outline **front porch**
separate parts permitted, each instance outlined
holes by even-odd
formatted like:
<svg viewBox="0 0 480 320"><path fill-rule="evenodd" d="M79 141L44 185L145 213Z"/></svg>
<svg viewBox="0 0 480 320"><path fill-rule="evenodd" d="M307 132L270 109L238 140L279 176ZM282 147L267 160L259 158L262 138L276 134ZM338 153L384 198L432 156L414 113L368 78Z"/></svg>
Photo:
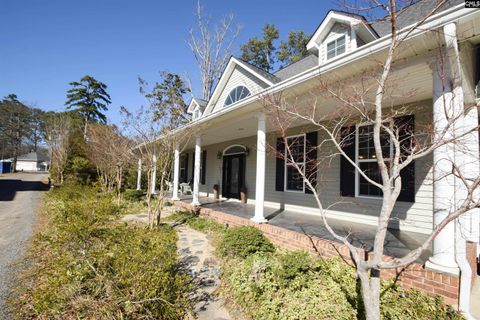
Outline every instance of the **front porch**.
<svg viewBox="0 0 480 320"><path fill-rule="evenodd" d="M291 210L280 210L266 206L264 209L265 218L270 226L274 226L278 228L290 231L299 236L306 236L310 238L316 238L341 244L334 239L325 227L324 223L319 215L309 214ZM200 204L197 208L210 212L219 212L230 216L235 220L235 218L241 218L243 224L250 224L250 220L255 214L255 204L243 204L237 200L216 200L211 197L201 197L200 195L199 200ZM375 235L375 226L332 218L328 218L329 225L339 234L344 235L350 233L351 241L353 245L368 252L372 248ZM388 229L385 245L384 254L391 257L400 257L406 254L411 250L416 248L427 238L427 234L392 229ZM181 195L178 200L173 201L175 204L188 209L193 209L191 205L193 195ZM416 263L422 264L426 262L431 255L432 251L427 249ZM291 248L294 249L306 249L315 251L313 240L308 249L308 244L302 248ZM171 193L167 196L171 200ZM289 243L284 245L288 247Z"/></svg>

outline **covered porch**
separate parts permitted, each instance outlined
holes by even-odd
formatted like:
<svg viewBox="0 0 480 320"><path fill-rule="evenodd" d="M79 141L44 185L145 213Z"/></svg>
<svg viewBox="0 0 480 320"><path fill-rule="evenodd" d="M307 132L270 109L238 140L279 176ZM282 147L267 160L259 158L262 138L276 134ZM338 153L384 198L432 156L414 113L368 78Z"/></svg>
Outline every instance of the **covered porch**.
<svg viewBox="0 0 480 320"><path fill-rule="evenodd" d="M335 242L335 240L325 227L320 215L309 214L291 210L281 210L269 207L264 207L264 216L266 221L270 225L285 229L299 234ZM375 226L361 223L354 223L344 220L328 218L328 222L333 229L340 235L345 235L350 234L350 238L353 245L368 252L372 249L376 229ZM407 231L402 231L394 229L388 229L386 239L384 252L385 256L400 257L406 254L411 250L416 248L426 239L427 235L425 234ZM216 200L211 197L199 197L198 209L207 209L247 220L252 218L255 214L255 205L242 203L236 200ZM181 195L177 201L171 201L183 207L188 208L192 201L193 195ZM431 248L423 253L417 263L422 264L426 262L432 253ZM168 196L171 200L171 192Z"/></svg>

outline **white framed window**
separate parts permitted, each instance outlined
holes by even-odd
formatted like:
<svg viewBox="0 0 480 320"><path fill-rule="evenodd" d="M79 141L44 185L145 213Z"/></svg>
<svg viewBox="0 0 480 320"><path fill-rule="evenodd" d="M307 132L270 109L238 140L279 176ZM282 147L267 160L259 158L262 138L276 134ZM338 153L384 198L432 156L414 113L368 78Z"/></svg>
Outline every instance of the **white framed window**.
<svg viewBox="0 0 480 320"><path fill-rule="evenodd" d="M291 192L305 192L305 183L302 175L296 168L295 164L299 166L301 170L305 173L305 162L306 156L305 152L306 148L306 142L305 133L300 135L290 136L286 138L287 145L285 147L285 171L284 178L285 176L284 190ZM290 152L287 151L287 146L288 145Z"/></svg>
<svg viewBox="0 0 480 320"><path fill-rule="evenodd" d="M201 114L201 112L198 108L194 110L193 116L193 120L195 120L199 118L200 118Z"/></svg>
<svg viewBox="0 0 480 320"><path fill-rule="evenodd" d="M224 106L228 106L232 104L249 96L250 96L250 91L245 86L241 85L236 87L230 92L225 101Z"/></svg>
<svg viewBox="0 0 480 320"><path fill-rule="evenodd" d="M346 35L342 35L344 36L339 37L334 40L327 43L326 48L326 52L327 60L331 59L341 54L345 53L346 49Z"/></svg>
<svg viewBox="0 0 480 320"><path fill-rule="evenodd" d="M382 180L377 160L373 137L374 124L358 124L356 130L356 162L359 168L364 172L367 177L376 182L382 183ZM357 197L370 197L377 198L382 197L382 191L380 189L369 182L356 170L355 192ZM393 151L390 137L387 132L382 132L380 137L382 146L382 152L384 159L388 164L392 156Z"/></svg>

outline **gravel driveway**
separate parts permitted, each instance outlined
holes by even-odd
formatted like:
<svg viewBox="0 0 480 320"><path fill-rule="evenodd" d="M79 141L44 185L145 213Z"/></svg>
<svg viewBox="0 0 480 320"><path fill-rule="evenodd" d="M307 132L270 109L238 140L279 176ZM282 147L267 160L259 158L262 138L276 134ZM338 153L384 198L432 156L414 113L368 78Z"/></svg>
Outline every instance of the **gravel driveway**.
<svg viewBox="0 0 480 320"><path fill-rule="evenodd" d="M12 276L14 271L12 265L24 253L25 245L32 234L32 230L35 222L37 207L43 195L44 191L48 190L48 185L40 181L47 179L47 175L43 173L17 173L13 174L6 174L0 175L0 319L5 319L6 315L2 312L7 292L8 283Z"/></svg>

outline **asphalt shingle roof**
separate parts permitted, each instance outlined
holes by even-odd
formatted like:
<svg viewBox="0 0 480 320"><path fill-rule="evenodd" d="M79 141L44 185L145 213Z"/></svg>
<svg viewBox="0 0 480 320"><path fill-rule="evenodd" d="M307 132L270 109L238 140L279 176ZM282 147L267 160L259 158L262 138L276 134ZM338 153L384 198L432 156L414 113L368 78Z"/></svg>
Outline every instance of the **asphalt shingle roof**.
<svg viewBox="0 0 480 320"><path fill-rule="evenodd" d="M49 159L47 156L39 152L33 152L19 156L17 160L20 161L32 161L39 162L48 161Z"/></svg>
<svg viewBox="0 0 480 320"><path fill-rule="evenodd" d="M272 82L272 83L276 83L280 81L280 79L275 76L275 75L268 72L240 58L236 58L246 64L257 73L261 75L265 78Z"/></svg>
<svg viewBox="0 0 480 320"><path fill-rule="evenodd" d="M397 25L399 29L406 27L420 21L422 19L433 10L439 1L437 0L421 0L403 9L398 15ZM375 22L371 24L372 28L377 32L380 37L382 37L391 33L391 26L390 22L386 21L380 22ZM438 13L461 3L464 3L464 0L448 0L434 13Z"/></svg>
<svg viewBox="0 0 480 320"><path fill-rule="evenodd" d="M318 65L318 56L314 55L315 54L310 54L302 59L283 68L273 74L282 81L292 77Z"/></svg>

